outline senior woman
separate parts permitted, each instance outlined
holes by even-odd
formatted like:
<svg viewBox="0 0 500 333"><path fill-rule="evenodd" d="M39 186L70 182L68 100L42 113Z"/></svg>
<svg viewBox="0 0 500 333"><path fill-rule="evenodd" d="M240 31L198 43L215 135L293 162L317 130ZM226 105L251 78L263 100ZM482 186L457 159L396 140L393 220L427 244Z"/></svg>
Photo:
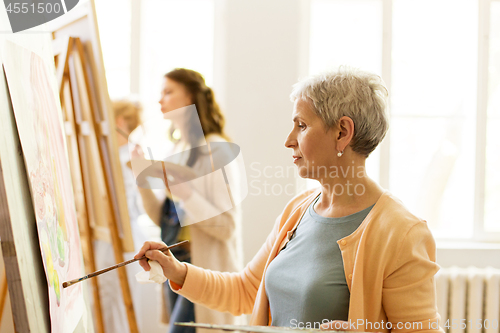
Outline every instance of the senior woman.
<svg viewBox="0 0 500 333"><path fill-rule="evenodd" d="M365 174L365 160L383 139L388 129L387 102L387 91L380 77L370 73L342 66L338 71L308 78L296 84L291 95L294 106L292 117L293 127L284 144L293 151L293 161L297 166L300 177L314 179L320 182L320 187L300 194L290 201L277 219L271 232L257 254L240 274L209 271L179 261L169 253L165 255L156 249L164 247L162 243L146 242L136 258L144 255L159 262L174 291L193 301L220 311L228 311L236 315L252 312L251 325L265 325L316 328L323 324L322 328L380 332L441 331L437 323L439 319L435 302L434 277L439 268L435 261L435 243L426 223L409 212L398 199L383 189ZM149 271L149 264L144 260L140 262L144 269Z"/></svg>

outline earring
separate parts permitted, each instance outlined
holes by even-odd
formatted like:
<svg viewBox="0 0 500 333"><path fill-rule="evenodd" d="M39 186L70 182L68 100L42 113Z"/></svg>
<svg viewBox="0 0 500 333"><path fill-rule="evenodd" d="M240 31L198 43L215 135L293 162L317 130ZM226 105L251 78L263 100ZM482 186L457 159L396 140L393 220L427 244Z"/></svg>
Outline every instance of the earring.
<svg viewBox="0 0 500 333"><path fill-rule="evenodd" d="M341 157L343 155L343 151L339 151L337 154L338 157Z"/></svg>

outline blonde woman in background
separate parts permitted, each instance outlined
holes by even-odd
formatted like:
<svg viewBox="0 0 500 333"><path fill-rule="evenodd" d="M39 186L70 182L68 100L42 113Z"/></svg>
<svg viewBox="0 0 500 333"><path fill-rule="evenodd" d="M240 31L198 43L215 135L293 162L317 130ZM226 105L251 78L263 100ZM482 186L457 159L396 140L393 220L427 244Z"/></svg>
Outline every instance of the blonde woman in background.
<svg viewBox="0 0 500 333"><path fill-rule="evenodd" d="M130 133L141 124L141 107L138 103L124 99L113 103L113 109L115 117L115 123L122 134L117 134L120 161L125 188L128 209L135 249L139 248L144 241L148 239L138 225L138 217L144 212L133 174L126 164L130 159L129 145L124 133ZM114 271L98 276L100 297L105 329L106 332L129 332L127 317L117 273ZM144 306L152 306L140 301L145 293L154 294L154 285L139 285L134 277L140 270L137 265L128 265L126 268L138 327L141 332L146 328L144 324L146 320L151 320L155 313L144 311ZM101 269L116 264L114 259L112 245L103 241L96 240L94 244L95 248L95 257L97 269ZM125 253L125 260L132 259L133 253Z"/></svg>
<svg viewBox="0 0 500 333"><path fill-rule="evenodd" d="M171 241L190 240L189 247L176 248L176 255L181 257L186 261L207 269L235 272L243 268L241 224L241 213L238 206L219 215L200 221L200 213L216 209L217 203L206 199L211 186L200 189L176 193L178 201L174 209L171 197L160 201L152 190L139 186L145 209L150 218L162 228L162 239L171 239ZM212 89L206 85L203 76L196 71L179 68L168 72L164 77L159 103L164 117L171 120L173 125L169 133L174 145L173 155L177 158L175 163L190 167L194 172L203 174L206 170L211 169L211 159L201 155L198 150L189 149L207 143L211 148L212 155L225 159L227 154L218 143L226 143L230 141L224 131L225 119L214 97ZM176 294L165 284L164 294L170 311L169 333L194 332L195 329L175 326L174 322L196 321L202 323L225 324L244 324L244 318L237 318L230 314L212 310L203 305L195 305L183 297ZM196 112L190 115L199 119L186 119L172 116L172 112L192 105L196 106ZM186 219L185 227L180 227L177 215ZM202 134L197 128L196 124L201 124ZM180 231L175 231L175 222Z"/></svg>

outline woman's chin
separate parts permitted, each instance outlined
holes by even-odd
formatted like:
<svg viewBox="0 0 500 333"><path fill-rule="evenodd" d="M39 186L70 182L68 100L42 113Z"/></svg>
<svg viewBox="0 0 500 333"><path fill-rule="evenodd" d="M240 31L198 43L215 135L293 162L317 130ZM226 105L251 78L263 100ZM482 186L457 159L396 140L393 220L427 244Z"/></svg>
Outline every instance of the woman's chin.
<svg viewBox="0 0 500 333"><path fill-rule="evenodd" d="M160 111L163 113L163 118L169 120L173 121L175 117L174 116L170 110L165 111L165 110Z"/></svg>
<svg viewBox="0 0 500 333"><path fill-rule="evenodd" d="M306 167L300 167L299 165L297 172L298 172L298 176L305 179L309 179L310 178L309 173Z"/></svg>

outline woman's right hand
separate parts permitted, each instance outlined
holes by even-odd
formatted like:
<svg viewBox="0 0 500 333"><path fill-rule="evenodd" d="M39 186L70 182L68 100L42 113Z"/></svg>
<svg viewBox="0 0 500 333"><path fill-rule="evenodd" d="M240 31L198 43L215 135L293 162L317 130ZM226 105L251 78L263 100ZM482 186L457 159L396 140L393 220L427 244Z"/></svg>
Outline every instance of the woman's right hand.
<svg viewBox="0 0 500 333"><path fill-rule="evenodd" d="M174 257L169 250L166 254L158 250L168 246L162 242L146 241L140 251L133 257L136 259L146 256L150 260L155 260L161 265L165 277L179 286L183 286L187 272L187 268L185 264L180 262ZM147 259L143 259L138 262L145 271L149 271L151 269Z"/></svg>
<svg viewBox="0 0 500 333"><path fill-rule="evenodd" d="M144 158L144 153L141 146L137 144L136 144L131 152L131 158Z"/></svg>

